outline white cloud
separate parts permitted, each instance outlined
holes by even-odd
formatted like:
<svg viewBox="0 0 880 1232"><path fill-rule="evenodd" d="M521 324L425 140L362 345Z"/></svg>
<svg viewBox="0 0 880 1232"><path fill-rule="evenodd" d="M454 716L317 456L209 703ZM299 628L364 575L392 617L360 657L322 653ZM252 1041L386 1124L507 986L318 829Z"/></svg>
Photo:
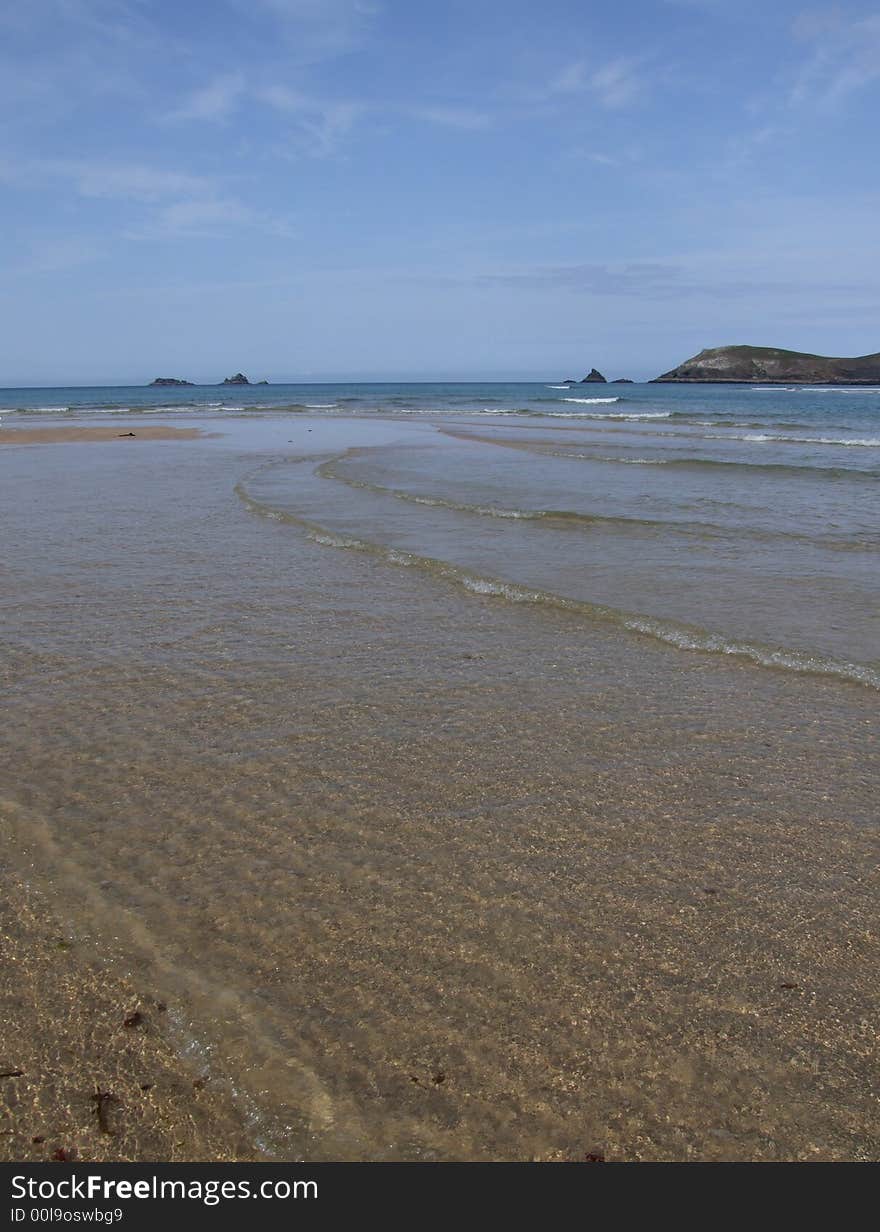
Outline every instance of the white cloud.
<svg viewBox="0 0 880 1232"><path fill-rule="evenodd" d="M590 84L602 105L608 108L615 108L623 106L634 100L641 88L641 82L637 72L637 62L626 57L615 59L592 75Z"/></svg>
<svg viewBox="0 0 880 1232"><path fill-rule="evenodd" d="M61 273L91 263L104 255L102 249L89 238L66 235L61 236L41 235L25 241L23 246L26 254L22 260L10 270L11 274L26 274Z"/></svg>
<svg viewBox="0 0 880 1232"><path fill-rule="evenodd" d="M314 156L327 156L335 152L341 142L351 131L358 119L365 111L365 105L354 101L324 101L307 96L287 86L273 85L256 90L255 97L260 101L289 117L295 125L293 137L296 144Z"/></svg>
<svg viewBox="0 0 880 1232"><path fill-rule="evenodd" d="M278 23L296 58L304 60L319 60L346 53L362 44L374 19L381 10L379 5L362 0L233 0L234 4L249 17L253 17L255 11L261 10Z"/></svg>
<svg viewBox="0 0 880 1232"><path fill-rule="evenodd" d="M137 240L218 238L241 230L259 231L280 238L289 238L296 233L290 220L255 209L234 198L218 197L175 201L162 206L153 212L143 224L129 229L125 233L125 238Z"/></svg>
<svg viewBox="0 0 880 1232"><path fill-rule="evenodd" d="M22 131L45 123L56 127L96 97L144 103L154 89L154 80L143 81L138 62L172 58L180 49L168 32L158 29L145 14L148 6L119 0L31 0L27 3L0 3L0 104L6 113L7 131Z"/></svg>
<svg viewBox="0 0 880 1232"><path fill-rule="evenodd" d="M174 119L191 120L220 120L226 118L238 106L244 91L244 79L240 72L232 72L216 78L203 87L194 91L168 118Z"/></svg>
<svg viewBox="0 0 880 1232"><path fill-rule="evenodd" d="M160 228L175 233L189 233L227 227L231 224L251 224L255 217L254 212L239 202L232 199L199 199L178 201L164 207L158 212L157 223Z"/></svg>
<svg viewBox="0 0 880 1232"><path fill-rule="evenodd" d="M633 101L643 88L643 81L639 71L642 61L631 57L617 57L596 70L585 61L573 62L561 71L550 84L549 93L558 95L581 94L592 94L603 107L610 109L622 107Z"/></svg>
<svg viewBox="0 0 880 1232"><path fill-rule="evenodd" d="M98 161L47 159L15 162L0 160L0 183L29 190L54 181L63 181L82 198L127 203L134 207L133 221L120 232L128 239L147 239L177 236L203 236L224 234L236 228L259 230L282 238L294 234L290 219L255 209L222 191L221 182L210 178L138 164L102 163ZM46 268L65 268L89 258L76 255L89 247L72 237L69 246L59 244L44 248Z"/></svg>
<svg viewBox="0 0 880 1232"><path fill-rule="evenodd" d="M158 37L156 29L144 12L144 7L135 0L31 0L31 2L4 6L0 12L0 24L16 32L30 32L49 25L54 29L68 27L90 35L104 42L127 43L154 43Z"/></svg>
<svg viewBox="0 0 880 1232"><path fill-rule="evenodd" d="M71 180L79 194L85 197L130 200L149 203L183 195L210 194L215 190L213 182L203 177L137 164L118 164L84 160L39 160L30 164L31 171L51 178L58 177Z"/></svg>
<svg viewBox="0 0 880 1232"><path fill-rule="evenodd" d="M791 260L780 262L773 275L769 275L767 259L757 253L725 254L688 255L674 262L641 262L614 264L585 263L561 266L540 266L461 276L449 275L437 280L449 283L507 287L556 293L562 291L603 298L632 298L644 301L667 301L697 298L751 300L766 296L791 296L809 292L852 300L854 296L876 297L876 283L859 271L828 266L810 266L797 254Z"/></svg>
<svg viewBox="0 0 880 1232"><path fill-rule="evenodd" d="M281 111L288 112L296 112L311 105L310 101L304 94L285 85L275 84L259 88L256 92L256 97L261 101Z"/></svg>
<svg viewBox="0 0 880 1232"><path fill-rule="evenodd" d="M665 0L666 3L674 6L704 10L711 12L724 12L731 7L730 0Z"/></svg>
<svg viewBox="0 0 880 1232"><path fill-rule="evenodd" d="M7 159L0 159L0 180L12 186L28 189L56 180L66 181L82 197L125 200L149 203L176 197L209 196L217 192L216 182L206 177L154 167L145 164L121 163L91 159Z"/></svg>
<svg viewBox="0 0 880 1232"><path fill-rule="evenodd" d="M750 131L738 134L727 142L725 154L717 161L716 170L724 175L739 174L757 156L768 151L775 152L783 141L791 136L793 131L791 127L773 123L766 123Z"/></svg>
<svg viewBox="0 0 880 1232"><path fill-rule="evenodd" d="M797 105L812 105L824 110L835 110L854 94L880 82L880 12L860 17L847 17L837 8L802 13L796 20L793 32L797 39L813 46L813 51L801 68L791 94L791 102Z"/></svg>
<svg viewBox="0 0 880 1232"><path fill-rule="evenodd" d="M335 152L339 144L350 132L363 109L360 104L340 102L320 106L315 111L300 116L299 129L306 141L310 153L321 156L329 155Z"/></svg>
<svg viewBox="0 0 880 1232"><path fill-rule="evenodd" d="M325 157L334 154L368 110L377 115L392 114L434 125L467 131L481 131L491 127L492 117L484 110L463 105L438 103L419 104L373 103L369 105L359 100L318 98L286 84L274 83L249 89L240 75L218 79L195 93L171 114L171 118L210 119L223 118L245 99L249 98L270 108L294 123L293 142L298 148L314 156Z"/></svg>
<svg viewBox="0 0 880 1232"><path fill-rule="evenodd" d="M483 130L491 127L492 119L489 114L481 110L460 106L436 105L432 106L417 106L407 109L412 118L443 126L472 131Z"/></svg>
<svg viewBox="0 0 880 1232"><path fill-rule="evenodd" d="M587 73L587 64L583 61L578 61L569 65L555 76L550 83L548 92L565 94L580 92L586 88L588 80Z"/></svg>

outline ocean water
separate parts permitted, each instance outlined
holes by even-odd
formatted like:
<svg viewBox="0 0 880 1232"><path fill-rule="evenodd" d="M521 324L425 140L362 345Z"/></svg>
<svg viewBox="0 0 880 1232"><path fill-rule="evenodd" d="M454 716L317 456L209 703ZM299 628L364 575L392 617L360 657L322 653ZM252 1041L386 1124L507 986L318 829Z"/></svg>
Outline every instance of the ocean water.
<svg viewBox="0 0 880 1232"><path fill-rule="evenodd" d="M880 387L720 386L580 384L569 386L551 382L317 383L226 386L155 387L151 386L0 388L0 415L88 415L134 413L231 413L336 411L342 413L534 415L543 416L645 415L698 424L702 418L720 426L728 419L747 428L799 426L814 428L877 428L880 418Z"/></svg>
<svg viewBox="0 0 880 1232"><path fill-rule="evenodd" d="M398 411L367 388L359 410L176 408L151 418L122 410L106 442L0 446L0 808L4 877L19 887L39 886L54 907L58 979L40 985L40 1017L31 1030L48 1058L32 1083L56 1083L53 1049L79 1060L63 1121L47 1126L22 1099L0 1151L35 1152L34 1137L82 1148L96 1083L115 1094L120 1119L169 1093L149 1069L107 1077L101 1033L75 1036L73 961L119 971L138 988L146 1033L162 1033L192 1075L241 1114L251 1151L266 1159L584 1159L858 1159L876 1158L878 1135L871 1026L876 1000L877 741L877 446L876 394L626 387L611 391L477 386L402 391ZM107 424L107 392L86 391L92 409L4 413L1 426ZM17 391L0 405L72 406L76 391ZM144 422L201 426L200 439L136 440ZM155 1158L134 1127L125 1149ZM618 403L565 403L580 397L621 396ZM309 405L333 401L329 390L308 391ZM239 1149L216 1128L217 1152Z"/></svg>
<svg viewBox="0 0 880 1232"><path fill-rule="evenodd" d="M373 553L386 562L452 576L467 590L522 604L568 608L587 620L613 623L688 651L741 657L768 668L821 674L880 688L880 388L578 385L549 383L357 384L223 387L0 390L0 428L34 422L103 422L109 413L126 419L161 413L170 422L200 423L248 438L248 423L336 419L383 420L372 438L299 466L282 455L241 481L235 490L254 511L299 522L325 546Z"/></svg>

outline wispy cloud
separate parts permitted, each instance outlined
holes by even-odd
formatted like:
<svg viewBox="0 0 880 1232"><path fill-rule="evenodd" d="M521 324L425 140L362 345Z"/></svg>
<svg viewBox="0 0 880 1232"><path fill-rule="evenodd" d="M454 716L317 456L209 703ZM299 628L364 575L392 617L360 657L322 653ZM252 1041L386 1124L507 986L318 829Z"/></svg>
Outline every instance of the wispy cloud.
<svg viewBox="0 0 880 1232"><path fill-rule="evenodd" d="M24 239L20 253L8 272L13 275L58 274L90 264L104 255L103 247L91 239L67 235L41 234Z"/></svg>
<svg viewBox="0 0 880 1232"><path fill-rule="evenodd" d="M810 54L801 68L791 92L790 101L797 105L813 105L822 110L835 110L854 95L880 82L880 13L857 16L848 15L836 7L802 13L796 20L793 31L796 39L811 48Z"/></svg>
<svg viewBox="0 0 880 1232"><path fill-rule="evenodd" d="M603 295L634 295L667 294L672 287L681 288L682 270L679 266L649 262L642 262L619 266L592 263L539 267L523 270L481 274L475 280L483 284L540 288L565 289Z"/></svg>
<svg viewBox="0 0 880 1232"><path fill-rule="evenodd" d="M223 121L247 101L264 106L281 115L294 124L291 141L300 151L323 158L335 152L366 108L355 100L318 98L285 84L277 83L248 88L242 74L237 72L216 78L190 94L166 118L173 121Z"/></svg>
<svg viewBox="0 0 880 1232"><path fill-rule="evenodd" d="M327 101L311 97L287 86L273 85L256 90L255 98L290 118L294 126L292 140L295 146L315 156L324 157L334 153L365 110L364 105L356 101L338 100Z"/></svg>
<svg viewBox="0 0 880 1232"><path fill-rule="evenodd" d="M491 127L493 122L492 116L487 112L479 109L463 106L442 105L406 107L406 113L415 119L442 126L471 131L485 130Z"/></svg>
<svg viewBox="0 0 880 1232"><path fill-rule="evenodd" d="M664 2L674 7L702 10L712 13L721 13L730 10L733 6L729 0L664 0Z"/></svg>
<svg viewBox="0 0 880 1232"><path fill-rule="evenodd" d="M282 239L296 233L289 219L280 218L249 206L234 198L209 198L176 201L160 207L142 226L126 231L127 238L144 240L169 239L218 238L243 229L261 231Z"/></svg>
<svg viewBox="0 0 880 1232"><path fill-rule="evenodd" d="M287 148L316 157L328 157L338 152L357 125L365 116L403 118L439 127L475 132L488 130L493 124L493 116L485 109L454 103L435 102L425 103L401 103L373 99L370 103L350 98L321 98L289 85L278 82L249 87L240 73L217 78L190 94L167 118L172 120L213 121L227 119L235 109L249 101L270 109L293 125L287 135Z"/></svg>
<svg viewBox="0 0 880 1232"><path fill-rule="evenodd" d="M316 157L328 157L336 152L344 138L348 136L363 110L361 104L339 102L315 106L306 110L299 116L294 137L294 144Z"/></svg>
<svg viewBox="0 0 880 1232"><path fill-rule="evenodd" d="M616 108L624 106L633 101L642 89L642 81L638 71L638 62L628 58L621 58L613 61L593 74L590 84L601 104L607 108Z"/></svg>
<svg viewBox="0 0 880 1232"><path fill-rule="evenodd" d="M732 276L731 269L723 264L713 263L703 266L656 262L637 262L625 264L584 263L478 274L460 281L483 286L498 286L531 290L567 291L601 297L632 297L643 300L663 301L697 297L727 297L740 299L764 295L803 293L876 294L876 285L868 280L850 282L788 279L769 279L759 272L753 277Z"/></svg>
<svg viewBox="0 0 880 1232"><path fill-rule="evenodd" d="M210 179L184 172L172 171L140 164L122 164L85 160L40 160L31 164L31 169L53 177L68 178L83 197L126 200L149 203L183 195L209 194L215 191L214 183Z"/></svg>
<svg viewBox="0 0 880 1232"><path fill-rule="evenodd" d="M244 93L244 78L240 72L231 72L220 76L193 92L169 115L169 119L190 120L221 120L227 118L237 107Z"/></svg>
<svg viewBox="0 0 880 1232"><path fill-rule="evenodd" d="M346 53L360 46L365 40L377 15L381 12L381 5L363 0L232 0L233 4L250 18L258 11L276 22L294 57L303 60L317 60Z"/></svg>
<svg viewBox="0 0 880 1232"><path fill-rule="evenodd" d="M163 207L159 213L156 222L159 229L179 234L227 229L231 225L250 223L254 220L254 212L236 200L230 199L199 200L179 201Z"/></svg>
<svg viewBox="0 0 880 1232"><path fill-rule="evenodd" d="M769 151L775 151L783 140L792 135L792 126L775 123L766 123L736 135L727 141L725 150L721 157L716 159L716 171L724 175L728 175L741 172L758 156Z"/></svg>
<svg viewBox="0 0 880 1232"><path fill-rule="evenodd" d="M223 182L217 179L148 165L69 159L37 159L0 162L0 182L32 191L35 185L63 182L73 192L86 200L122 203L131 207L118 233L129 239L149 239L176 236L218 236L239 228L255 229L281 237L293 234L290 219L248 206L230 194ZM56 261L72 264L63 247L55 245ZM71 237L70 252L76 252L81 242Z"/></svg>
<svg viewBox="0 0 880 1232"><path fill-rule="evenodd" d="M149 97L149 86L141 80L136 64L140 60L170 59L176 49L175 39L157 28L145 14L146 6L117 0L34 0L30 3L0 5L0 93L7 133L43 123L57 125L97 98L113 98L131 102Z"/></svg>
<svg viewBox="0 0 880 1232"><path fill-rule="evenodd" d="M210 178L138 163L121 163L110 160L49 158L13 159L0 159L0 180L11 186L30 188L57 180L65 181L82 197L126 200L147 203L162 201L171 197L209 195L216 192L216 182Z"/></svg>
<svg viewBox="0 0 880 1232"><path fill-rule="evenodd" d="M577 61L568 65L552 78L548 87L548 93L563 94L579 93L587 89L589 82L588 68L585 61Z"/></svg>
<svg viewBox="0 0 880 1232"><path fill-rule="evenodd" d="M5 5L0 11L0 25L18 33L31 32L47 27L56 30L60 28L106 42L155 46L158 41L167 42L145 11L145 6L135 0L33 0L28 4Z"/></svg>
<svg viewBox="0 0 880 1232"><path fill-rule="evenodd" d="M623 107L634 101L644 88L644 77L641 71L643 60L631 57L616 57L597 69L584 60L574 62L564 68L551 82L548 90L549 94L563 95L590 94L605 108L612 109Z"/></svg>

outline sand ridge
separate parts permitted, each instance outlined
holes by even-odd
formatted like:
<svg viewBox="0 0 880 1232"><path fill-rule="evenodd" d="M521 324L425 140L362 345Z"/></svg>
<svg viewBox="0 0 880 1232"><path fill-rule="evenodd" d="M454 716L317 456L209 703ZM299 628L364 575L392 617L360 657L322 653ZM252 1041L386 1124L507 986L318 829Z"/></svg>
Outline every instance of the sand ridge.
<svg viewBox="0 0 880 1232"><path fill-rule="evenodd" d="M137 425L136 431L125 425L87 427L79 426L58 426L22 429L16 428L9 429L0 427L0 444L48 444L74 442L103 442L117 440L190 440L202 438L206 434L197 428L182 428L161 424Z"/></svg>

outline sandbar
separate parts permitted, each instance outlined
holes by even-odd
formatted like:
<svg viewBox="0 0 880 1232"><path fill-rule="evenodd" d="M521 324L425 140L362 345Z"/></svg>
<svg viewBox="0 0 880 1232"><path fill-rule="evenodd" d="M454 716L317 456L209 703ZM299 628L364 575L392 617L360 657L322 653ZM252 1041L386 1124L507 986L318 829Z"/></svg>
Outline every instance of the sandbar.
<svg viewBox="0 0 880 1232"><path fill-rule="evenodd" d="M128 429L120 431L122 425L87 427L79 426L12 429L0 428L0 444L50 444L72 442L86 442L120 440L188 440L197 439L206 435L197 428L179 428L166 425L156 424L143 426L138 425L136 431Z"/></svg>

